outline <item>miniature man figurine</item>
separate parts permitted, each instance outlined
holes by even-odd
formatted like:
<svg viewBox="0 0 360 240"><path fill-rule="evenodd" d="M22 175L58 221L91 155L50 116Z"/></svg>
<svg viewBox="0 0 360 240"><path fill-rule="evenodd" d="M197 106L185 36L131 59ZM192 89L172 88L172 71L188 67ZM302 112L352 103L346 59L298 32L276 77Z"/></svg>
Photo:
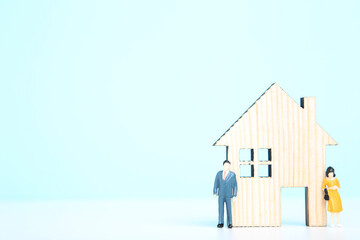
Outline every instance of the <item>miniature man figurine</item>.
<svg viewBox="0 0 360 240"><path fill-rule="evenodd" d="M217 228L222 228L224 225L224 203L226 203L227 219L228 228L232 228L232 224L231 201L232 197L234 201L237 194L237 185L236 176L234 172L230 171L230 161L226 160L223 163L224 170L217 173L215 180L213 191L214 196L218 195L218 204L219 216Z"/></svg>

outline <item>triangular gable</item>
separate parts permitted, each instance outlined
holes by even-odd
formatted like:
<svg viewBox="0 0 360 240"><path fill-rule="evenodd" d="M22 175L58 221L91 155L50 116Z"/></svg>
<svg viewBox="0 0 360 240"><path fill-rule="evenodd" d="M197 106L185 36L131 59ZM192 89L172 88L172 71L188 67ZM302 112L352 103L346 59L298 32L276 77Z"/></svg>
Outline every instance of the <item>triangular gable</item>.
<svg viewBox="0 0 360 240"><path fill-rule="evenodd" d="M235 125L248 113L251 108L255 106L256 103L260 101L269 91L275 87L276 87L290 99L291 99L294 104L294 105L298 112L299 111L304 111L304 109L291 97L276 83L273 83L254 103L229 127L229 128L213 145L213 146L217 146L218 144L225 135L230 132ZM316 124L320 131L322 131L325 136L326 136L327 142L326 140L326 145L337 145L336 141L321 127L316 122ZM218 145L222 145L224 144L220 144Z"/></svg>

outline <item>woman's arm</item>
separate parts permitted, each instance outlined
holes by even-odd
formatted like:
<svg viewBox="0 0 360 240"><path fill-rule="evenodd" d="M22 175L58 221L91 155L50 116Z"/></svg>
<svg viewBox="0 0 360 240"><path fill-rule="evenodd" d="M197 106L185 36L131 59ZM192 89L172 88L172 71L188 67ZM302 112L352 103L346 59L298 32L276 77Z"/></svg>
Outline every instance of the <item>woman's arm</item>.
<svg viewBox="0 0 360 240"><path fill-rule="evenodd" d="M323 191L326 187L326 179L324 179L322 183L322 187L321 187Z"/></svg>
<svg viewBox="0 0 360 240"><path fill-rule="evenodd" d="M335 190L340 189L340 185L338 179L335 179L335 185L332 187L327 189Z"/></svg>

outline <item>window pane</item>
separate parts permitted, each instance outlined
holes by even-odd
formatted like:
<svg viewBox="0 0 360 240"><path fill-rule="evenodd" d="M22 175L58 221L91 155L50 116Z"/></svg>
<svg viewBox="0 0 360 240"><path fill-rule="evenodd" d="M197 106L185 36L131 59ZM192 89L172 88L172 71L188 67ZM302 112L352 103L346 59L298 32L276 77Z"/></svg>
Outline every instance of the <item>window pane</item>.
<svg viewBox="0 0 360 240"><path fill-rule="evenodd" d="M271 161L271 149L263 148L262 149L258 149L258 160L261 161Z"/></svg>
<svg viewBox="0 0 360 240"><path fill-rule="evenodd" d="M254 177L254 166L252 165L240 165L240 177Z"/></svg>
<svg viewBox="0 0 360 240"><path fill-rule="evenodd" d="M254 150L252 149L240 149L239 156L240 161L253 161L254 157Z"/></svg>
<svg viewBox="0 0 360 240"><path fill-rule="evenodd" d="M259 165L259 177L271 177L271 165Z"/></svg>

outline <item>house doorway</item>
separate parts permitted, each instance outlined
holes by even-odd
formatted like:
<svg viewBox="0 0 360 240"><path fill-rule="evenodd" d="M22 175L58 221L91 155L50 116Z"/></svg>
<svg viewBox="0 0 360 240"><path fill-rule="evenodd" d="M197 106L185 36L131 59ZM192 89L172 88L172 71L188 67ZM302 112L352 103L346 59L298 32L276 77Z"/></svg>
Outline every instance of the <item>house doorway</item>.
<svg viewBox="0 0 360 240"><path fill-rule="evenodd" d="M307 210L307 195L308 187L281 187L281 225L302 226L307 225L307 215L308 217Z"/></svg>

